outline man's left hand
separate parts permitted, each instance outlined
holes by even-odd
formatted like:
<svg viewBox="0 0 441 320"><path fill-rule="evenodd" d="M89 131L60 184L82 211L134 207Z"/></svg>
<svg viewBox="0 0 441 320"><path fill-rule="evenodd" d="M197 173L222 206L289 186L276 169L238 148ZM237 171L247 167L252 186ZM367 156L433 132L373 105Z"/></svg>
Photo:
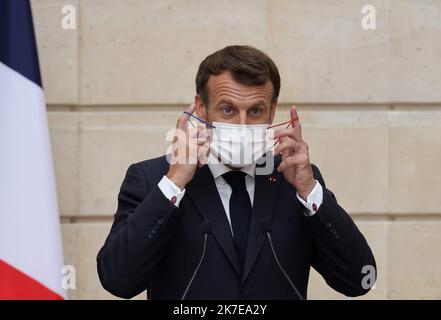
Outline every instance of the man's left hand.
<svg viewBox="0 0 441 320"><path fill-rule="evenodd" d="M274 154L282 154L282 161L278 167L278 171L283 173L284 177L292 184L297 191L300 197L306 201L308 196L312 191L316 184L313 174L312 167L309 158L309 148L306 142L302 138L301 127L297 113L296 107L292 106L291 111L292 127L275 131L274 135L274 139L280 138L279 143L275 149Z"/></svg>

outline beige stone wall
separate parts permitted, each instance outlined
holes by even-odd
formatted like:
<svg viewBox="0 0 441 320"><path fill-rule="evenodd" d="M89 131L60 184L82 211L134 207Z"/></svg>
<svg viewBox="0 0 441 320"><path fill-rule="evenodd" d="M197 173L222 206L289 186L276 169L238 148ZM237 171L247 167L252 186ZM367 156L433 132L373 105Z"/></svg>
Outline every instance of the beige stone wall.
<svg viewBox="0 0 441 320"><path fill-rule="evenodd" d="M225 0L219 1L185 0L33 0L32 2L53 147L66 263L75 265L77 272L77 289L69 292L71 298L84 299L112 298L99 284L96 272L95 257L108 232L116 206L117 194L126 169L130 163L164 154L164 133L175 124L176 118L194 96L194 79L198 64L207 54L228 44L251 44L269 53L279 66L283 81L277 117L280 121L288 119L288 108L293 103L298 104L306 141L310 144L311 158L321 169L329 188L335 192L340 202L351 214L371 245L377 259L379 275L376 287L365 299L441 298L441 62L441 2L436 0L413 1L409 0L344 1L338 0ZM344 298L327 287L322 278L313 271L308 295L311 299ZM377 29L368 31L361 28L361 7L368 2L376 7ZM77 30L61 29L61 6L71 3L77 10Z"/></svg>

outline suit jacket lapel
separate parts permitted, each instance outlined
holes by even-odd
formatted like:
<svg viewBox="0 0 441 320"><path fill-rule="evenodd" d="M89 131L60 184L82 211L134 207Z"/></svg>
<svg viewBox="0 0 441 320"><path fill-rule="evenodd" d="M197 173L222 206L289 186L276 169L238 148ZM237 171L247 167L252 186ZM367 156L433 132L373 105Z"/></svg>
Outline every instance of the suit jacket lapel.
<svg viewBox="0 0 441 320"><path fill-rule="evenodd" d="M265 238L262 228L262 222L271 223L280 186L283 175L276 171L274 171L269 175L255 175L255 191L252 216L248 240L247 249L242 280L242 284L244 283L252 268L262 248ZM280 163L279 157L275 157L275 167Z"/></svg>
<svg viewBox="0 0 441 320"><path fill-rule="evenodd" d="M186 192L193 203L195 207L202 217L211 221L213 235L217 240L228 258L234 267L239 276L241 273L238 257L234 244L229 223L211 172L206 164L203 168L199 168L191 182L187 185Z"/></svg>

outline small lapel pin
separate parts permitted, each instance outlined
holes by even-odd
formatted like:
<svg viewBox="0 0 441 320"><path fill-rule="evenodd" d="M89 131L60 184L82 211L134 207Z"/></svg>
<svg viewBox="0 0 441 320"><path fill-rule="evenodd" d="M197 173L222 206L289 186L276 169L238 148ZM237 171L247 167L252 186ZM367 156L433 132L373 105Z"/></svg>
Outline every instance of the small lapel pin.
<svg viewBox="0 0 441 320"><path fill-rule="evenodd" d="M275 181L276 183L276 177L272 176L270 176L269 179L269 181L274 183Z"/></svg>

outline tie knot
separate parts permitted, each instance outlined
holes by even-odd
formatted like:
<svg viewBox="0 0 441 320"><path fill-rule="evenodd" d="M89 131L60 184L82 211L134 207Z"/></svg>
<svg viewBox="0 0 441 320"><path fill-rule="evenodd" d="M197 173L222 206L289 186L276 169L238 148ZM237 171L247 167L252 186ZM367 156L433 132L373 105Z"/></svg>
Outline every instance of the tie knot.
<svg viewBox="0 0 441 320"><path fill-rule="evenodd" d="M230 171L222 175L226 181L231 187L234 190L241 190L245 189L246 191L245 180L245 175L247 174L241 171Z"/></svg>

